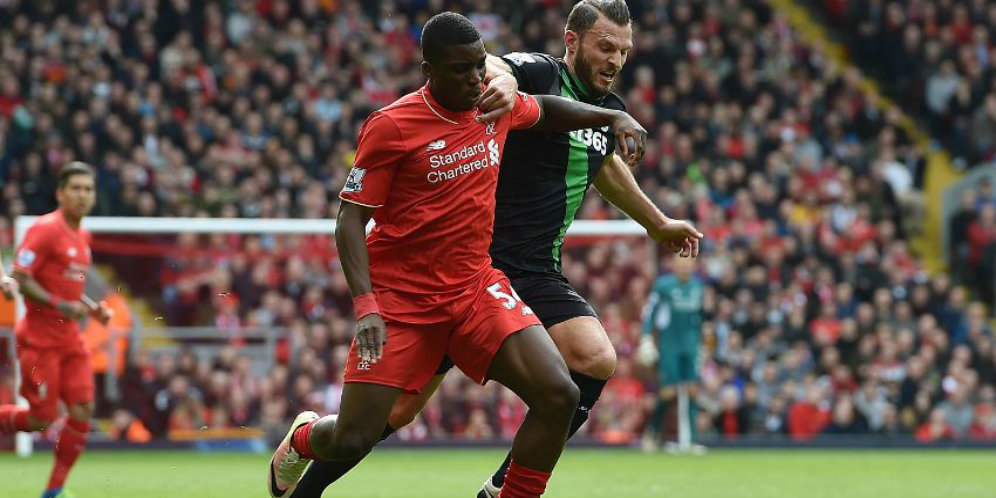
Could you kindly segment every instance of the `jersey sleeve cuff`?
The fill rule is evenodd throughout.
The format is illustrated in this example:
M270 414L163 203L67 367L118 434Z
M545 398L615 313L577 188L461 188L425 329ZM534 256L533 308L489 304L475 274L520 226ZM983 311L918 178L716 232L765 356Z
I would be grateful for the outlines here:
M374 205L370 204L366 204L355 200L344 197L340 193L339 198L343 201L348 202L352 204L370 208L379 208L383 206L383 204Z

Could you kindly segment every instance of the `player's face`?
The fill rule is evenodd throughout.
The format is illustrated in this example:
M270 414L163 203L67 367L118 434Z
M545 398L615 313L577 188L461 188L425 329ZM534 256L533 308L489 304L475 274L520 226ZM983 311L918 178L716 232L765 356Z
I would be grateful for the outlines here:
M61 208L66 212L75 218L81 218L89 213L95 203L95 184L94 177L84 174L77 174L68 178L67 182L63 188L57 190L57 200Z
M613 92L619 83L621 70L633 45L632 40L632 29L630 25L620 26L601 15L588 31L579 37L575 33L568 31L566 38L569 49L576 50L574 65L575 74L594 97L600 97Z
M425 70L429 77L430 90L439 103L450 111L459 112L469 111L475 107L483 89L483 83L486 72L486 52L483 42L479 40L473 44L455 45L446 48L434 64L428 64Z

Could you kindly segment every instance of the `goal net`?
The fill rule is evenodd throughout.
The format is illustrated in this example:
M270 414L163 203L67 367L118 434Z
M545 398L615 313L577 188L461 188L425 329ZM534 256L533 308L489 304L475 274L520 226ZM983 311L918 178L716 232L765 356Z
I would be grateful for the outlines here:
M226 436L251 426L259 438L284 430L288 417L305 408L324 412L337 411L343 365L352 335L351 301L335 248L333 220L89 217L83 226L95 235L92 245L94 269L88 279L87 294L111 302L116 314L109 327L85 322L82 327L93 356L97 380L96 417L106 421L107 434L94 434L95 440L121 438L117 425L127 420L139 421L153 437L183 440L205 433ZM621 357L627 358L639 342L639 316L657 268L656 253L643 228L631 221L575 221L562 249L564 273L597 310ZM398 435L402 440L510 438L525 410L498 385L475 388L463 376L451 375L422 415ZM588 426L592 436L611 441L640 429L626 417L636 400L621 399L603 404ZM15 441L18 453L26 456L43 436L20 434ZM15 224L16 243L20 243L35 217L20 217Z

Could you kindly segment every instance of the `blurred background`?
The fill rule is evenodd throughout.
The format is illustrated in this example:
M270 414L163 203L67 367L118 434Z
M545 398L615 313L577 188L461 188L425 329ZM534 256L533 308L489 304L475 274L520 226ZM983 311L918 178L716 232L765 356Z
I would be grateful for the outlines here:
M701 379L693 388L695 441L708 445L815 442L846 435L852 445L996 442L996 347L993 334L996 232L996 2L984 0L812 0L631 0L635 42L618 92L653 138L635 174L642 188L670 217L690 219L707 235L695 271L704 282ZM56 172L71 159L89 162L99 170L96 216L335 219L339 192L353 159L358 128L369 113L422 85L418 37L423 23L439 10L460 10L478 25L492 54L534 50L562 57L568 0L382 0L108 0L104 1L0 0L0 251L10 264L17 218L53 210ZM95 445L272 440L301 409L337 412L344 360L352 333L352 303L330 234L195 234L178 226L173 234L99 233L93 245L96 268L87 292L110 300L117 313L108 329L91 322L85 329L99 375ZM636 444L657 411L659 370L636 359L646 303L656 277L670 273L670 261L641 236L568 237L564 273L595 308L618 350L619 367L579 438L593 444ZM404 442L508 441L526 411L514 395L493 383L481 389L460 375L450 375L419 418L394 438ZM12 302L0 303L0 403L13 400ZM581 220L621 220L616 209L592 192L583 204ZM673 408L662 413L664 439L676 433Z

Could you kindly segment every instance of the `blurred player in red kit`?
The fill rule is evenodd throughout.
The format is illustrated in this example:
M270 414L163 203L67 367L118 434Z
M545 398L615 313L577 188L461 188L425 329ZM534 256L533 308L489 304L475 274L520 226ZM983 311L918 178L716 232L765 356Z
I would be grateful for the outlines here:
M30 406L0 405L0 433L43 431L59 416L58 402L63 400L69 417L56 442L54 465L43 498L63 498L72 496L62 488L70 471L85 446L90 426L94 393L94 383L90 355L83 341L78 321L87 316L106 324L112 314L106 304L96 302L84 295L85 279L91 264L90 234L80 227L83 217L89 213L95 202L95 171L86 163L74 162L63 167L59 174L56 195L59 206L57 210L41 217L30 227L22 243L17 249L12 273L25 300L26 314L15 326L21 381L20 393Z

